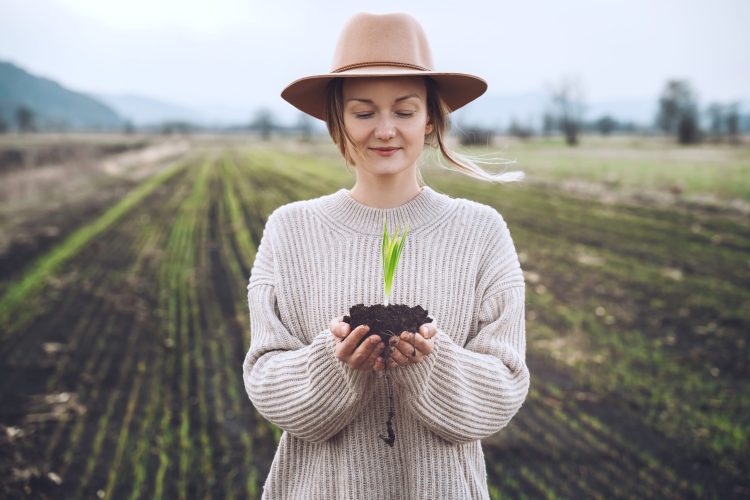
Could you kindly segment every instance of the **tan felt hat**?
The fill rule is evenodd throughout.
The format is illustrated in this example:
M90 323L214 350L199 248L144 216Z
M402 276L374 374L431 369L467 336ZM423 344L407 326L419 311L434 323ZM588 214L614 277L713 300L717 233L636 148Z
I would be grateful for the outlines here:
M325 120L325 87L332 78L343 77L408 76L418 75L431 77L436 83L439 93L452 112L482 95L487 89L486 81L472 74L435 71L432 57L426 34L416 19L407 13L377 14L357 13L344 26L336 47L330 72L296 79L282 91L281 97L302 111L318 119Z

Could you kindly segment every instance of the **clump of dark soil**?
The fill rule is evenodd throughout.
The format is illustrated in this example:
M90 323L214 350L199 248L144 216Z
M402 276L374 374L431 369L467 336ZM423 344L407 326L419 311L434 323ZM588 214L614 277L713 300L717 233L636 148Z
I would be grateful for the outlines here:
M367 338L372 335L379 335L385 346L382 355L385 366L385 374L387 385L389 409L387 423L388 437L379 434L379 437L392 447L395 441L395 434L392 424L392 420L395 413L393 406L391 379L387 371L391 348L389 341L391 337L400 335L404 330L415 334L419 331L419 327L423 324L432 322L432 318L428 317L428 311L418 305L413 307L403 304L390 304L386 306L379 304L368 306L358 304L350 307L350 314L343 317L343 321L350 325L350 331L361 325L368 325L370 329L367 335L360 340L358 346ZM416 349L413 347L412 356L416 356Z
M422 324L431 322L432 318L428 317L428 311L419 306L410 307L404 304L390 304L386 306L379 304L368 306L358 304L350 308L350 314L343 317L343 321L348 323L352 330L361 325L368 325L370 329L367 336L362 339L359 344L372 334L378 334L387 347L390 336L397 336L406 331L417 333L419 328Z

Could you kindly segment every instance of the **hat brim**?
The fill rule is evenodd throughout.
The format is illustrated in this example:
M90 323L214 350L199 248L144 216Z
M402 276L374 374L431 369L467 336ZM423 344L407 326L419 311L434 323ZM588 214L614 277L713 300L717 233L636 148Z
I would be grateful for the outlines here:
M339 73L328 73L300 78L289 84L281 93L281 97L300 110L314 117L325 121L325 89L329 81L335 78L353 78L391 76L395 77L414 76L426 76L432 78L436 83L440 94L451 112L460 108L479 97L486 91L488 86L485 80L477 76L465 73L422 71L410 69L363 67Z

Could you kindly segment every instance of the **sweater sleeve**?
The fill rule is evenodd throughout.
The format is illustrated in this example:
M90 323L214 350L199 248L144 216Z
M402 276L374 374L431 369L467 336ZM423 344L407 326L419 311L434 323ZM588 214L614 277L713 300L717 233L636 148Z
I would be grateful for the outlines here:
M286 328L281 319L276 299L273 214L269 218L257 253L247 288L250 314L251 342L243 363L243 380L248 397L262 416L282 429L301 439L313 442L322 442L334 436L350 422L366 402L371 372L355 370L334 356L335 338L329 328L318 333L308 345Z
M439 325L432 353L416 364L398 367L392 371L394 380L404 393L407 406L418 419L431 430L450 442L459 443L485 438L504 428L519 410L526 398L530 384L530 374L525 361L525 284L515 248L504 221L500 218L500 224L490 237L488 252L480 265L479 289L480 301L477 335L469 338L464 346L457 345Z

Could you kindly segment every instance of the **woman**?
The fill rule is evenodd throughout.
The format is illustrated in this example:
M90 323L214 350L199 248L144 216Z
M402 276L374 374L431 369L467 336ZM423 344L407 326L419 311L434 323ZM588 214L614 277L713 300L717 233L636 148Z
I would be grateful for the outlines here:
M434 72L429 47L421 26L408 14L357 14L348 22L340 36L331 73L296 79L281 95L299 109L326 122L332 138L356 173L355 187L315 199L292 202L274 210L268 218L247 287L253 337L242 368L247 394L259 413L283 430L262 498L340 499L489 498L481 440L504 428L520 408L528 392L530 376L525 360L525 284L513 241L501 215L493 207L441 194L423 183L416 164L426 142L434 146L461 171L478 178L502 182L521 178L517 172L494 176L483 172L471 159L449 151L443 143L448 114L483 94L487 83L474 75ZM396 442L391 448L378 439L388 402L382 396L385 392L383 344L376 334L358 346L369 330L365 325L350 331L342 320L349 307L357 303L374 304L384 301L380 250L384 216L393 228L409 226L409 233L393 286L392 302L423 306L435 319L414 335L406 332L392 339L388 371L394 382Z

